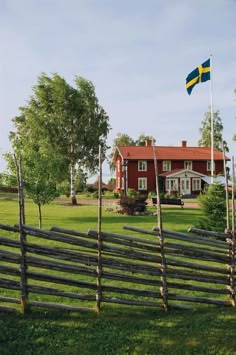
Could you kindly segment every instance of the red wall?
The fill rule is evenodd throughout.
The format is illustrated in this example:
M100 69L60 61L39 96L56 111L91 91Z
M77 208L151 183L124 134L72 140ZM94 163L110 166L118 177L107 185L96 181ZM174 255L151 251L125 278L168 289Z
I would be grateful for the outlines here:
M127 174L128 183L128 187L133 189L138 190L138 177L147 177L147 186L148 192L155 190L155 176L154 161L147 161L147 171L138 171L138 160L133 161L131 159L128 163ZM207 171L207 161L193 161L192 166L192 170L201 173L205 175L209 175L212 173L209 171ZM171 165L171 170L180 169L184 169L184 161L173 161ZM223 161L215 161L216 176L217 175L223 172ZM120 155L117 159L121 161L120 165L121 169L119 174L116 168L116 180L119 176L122 185L122 178L123 174L122 169L122 163ZM158 173L159 175L163 173L162 166L162 161L158 161ZM117 189L117 190L121 192L121 189Z

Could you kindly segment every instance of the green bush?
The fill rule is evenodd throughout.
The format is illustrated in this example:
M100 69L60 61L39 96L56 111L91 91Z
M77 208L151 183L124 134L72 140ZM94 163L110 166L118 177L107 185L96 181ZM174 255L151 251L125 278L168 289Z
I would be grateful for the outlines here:
M225 189L223 185L218 183L215 183L210 185L206 193L199 196L198 201L203 213L203 217L199 221L197 227L200 228L220 232L224 232L226 225L226 204Z
M119 203L121 207L120 211L118 212L122 214L133 215L137 213L142 213L146 211L146 204L147 206L146 200L146 196L128 197L130 196L122 196L120 199Z
M10 187L5 186L1 186L0 188L0 192L9 193L18 193L18 188L16 187L12 187L8 186Z
M98 190L95 186L94 188L94 185L87 185L87 190L88 192L93 193Z
M129 188L127 194L127 196L132 197L136 197L140 194L134 189Z

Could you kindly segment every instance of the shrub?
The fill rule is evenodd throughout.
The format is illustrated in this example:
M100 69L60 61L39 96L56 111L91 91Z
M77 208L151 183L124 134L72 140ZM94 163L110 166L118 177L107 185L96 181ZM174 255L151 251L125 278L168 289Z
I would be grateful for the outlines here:
M146 200L146 196L135 196L137 197L122 196L120 199L119 203L121 207L119 213L131 215L133 215L137 213L142 213L146 211L146 204L147 206Z
M98 190L95 186L94 188L94 185L90 184L91 185L87 185L87 191L91 193L93 193Z
M203 213L203 217L199 221L197 227L204 229L216 231L220 232L224 232L226 225L226 205L225 190L223 184L215 183L210 185L207 192L203 194L198 197L198 201Z
M18 193L18 188L16 187L1 186L0 188L0 192L11 193Z
M137 197L139 193L134 189L129 188L127 194L127 196L132 197Z

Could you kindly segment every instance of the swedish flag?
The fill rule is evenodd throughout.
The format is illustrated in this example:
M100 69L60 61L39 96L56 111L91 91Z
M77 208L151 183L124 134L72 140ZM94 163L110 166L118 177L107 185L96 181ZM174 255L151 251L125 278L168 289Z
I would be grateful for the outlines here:
M210 57L209 59L200 65L189 74L186 79L186 88L189 95L191 94L193 88L196 84L210 80Z

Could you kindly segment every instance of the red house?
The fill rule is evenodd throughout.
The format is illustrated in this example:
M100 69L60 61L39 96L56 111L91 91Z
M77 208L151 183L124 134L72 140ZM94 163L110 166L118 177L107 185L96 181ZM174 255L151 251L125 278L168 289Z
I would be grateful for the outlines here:
M164 193L175 193L183 195L198 195L201 191L203 186L202 177L211 175L211 148L201 147L187 147L187 141L182 141L181 147L167 146L156 146L155 149L156 154L160 188ZM128 188L134 189L141 192L150 192L156 190L156 182L154 162L154 154L151 141L146 141L146 146L118 146L113 157L116 167L116 190L119 192L127 192ZM214 169L215 175L223 174L224 168L223 154L214 148ZM225 160L230 160L227 156Z

